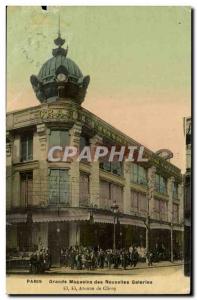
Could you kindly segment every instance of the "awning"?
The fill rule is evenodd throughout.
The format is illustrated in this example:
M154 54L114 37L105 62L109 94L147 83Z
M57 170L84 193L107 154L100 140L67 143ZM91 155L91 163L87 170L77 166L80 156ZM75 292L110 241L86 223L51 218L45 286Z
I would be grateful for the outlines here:
M114 217L110 215L98 214L94 214L93 217L94 222L97 223L104 223L113 224L114 222Z
M171 228L171 226L167 224L157 223L151 223L150 225L150 229L165 229L170 230Z
M16 213L14 214L8 214L6 217L6 224L12 225L13 224L22 223L26 223L27 221L27 215L25 212L24 214L20 213Z
M124 218L119 218L119 220L120 224L127 225L131 225L140 227L144 227L145 229L145 225L144 221L130 218L122 217Z
M32 221L35 223L50 222L61 222L80 221L86 221L90 219L90 214L88 211L80 210L71 209L73 210L68 209L70 210L64 211L55 211L39 213L33 213L32 217Z

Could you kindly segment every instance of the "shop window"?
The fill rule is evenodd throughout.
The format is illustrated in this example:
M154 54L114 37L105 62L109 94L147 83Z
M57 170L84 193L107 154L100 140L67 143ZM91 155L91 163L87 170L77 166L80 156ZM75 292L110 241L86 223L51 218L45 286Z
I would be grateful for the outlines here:
M63 169L50 169L49 171L48 182L49 200L49 204L53 205L58 204L60 204L68 206L69 204L69 192L68 171Z
M90 201L89 186L89 176L87 174L83 173L81 173L80 176L80 186L79 201L79 205L84 207L88 207L90 205Z
M33 160L33 134L29 133L31 134L27 134L21 137L21 160L22 162L27 161Z
M33 173L31 172L27 172L25 173L21 173L20 176L21 177L20 184L20 194L21 202L22 206L23 206L27 207L32 205L33 191Z

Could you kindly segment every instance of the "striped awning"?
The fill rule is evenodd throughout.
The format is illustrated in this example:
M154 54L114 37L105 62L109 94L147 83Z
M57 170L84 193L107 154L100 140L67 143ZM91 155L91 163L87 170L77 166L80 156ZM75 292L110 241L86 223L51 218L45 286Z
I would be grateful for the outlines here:
M114 217L110 215L98 214L94 214L93 217L94 222L96 223L100 223L113 224L114 222Z
M131 225L133 226L144 227L145 229L145 225L144 221L130 218L124 217L123 218L119 218L119 220L120 224L125 225Z
M32 221L35 223L52 222L61 222L80 221L86 221L90 219L90 214L88 211L82 210L76 210L74 209L70 210L70 209L66 211L55 211L39 213L33 213L32 217Z
M6 224L9 225L20 223L26 223L27 221L27 215L25 212L24 214L20 213L17 213L13 214L8 214L6 217Z

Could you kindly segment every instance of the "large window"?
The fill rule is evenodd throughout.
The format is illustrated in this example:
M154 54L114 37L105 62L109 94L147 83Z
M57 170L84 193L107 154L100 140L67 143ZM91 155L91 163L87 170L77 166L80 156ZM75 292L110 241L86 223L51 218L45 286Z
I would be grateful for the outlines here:
M158 174L156 174L155 183L155 187L157 192L164 194L167 194L167 179Z
M25 173L21 173L21 181L20 192L21 202L22 206L23 206L27 207L32 205L33 187L33 173L31 172L27 172Z
M131 181L138 184L147 185L147 170L141 166L137 164L133 163L132 165L131 172Z
M173 204L173 222L178 223L179 219L179 205L177 204Z
M118 161L108 162L109 161L104 161L100 163L100 168L104 170L112 173L116 175L121 176L122 174L122 163Z
M49 204L53 205L54 204L55 204L69 205L69 188L68 175L68 171L63 169L50 169L49 172L48 182L49 200Z
M178 183L174 182L173 185L173 197L174 199L178 199Z
M122 211L123 209L123 194L122 187L118 185L105 181L100 181L100 207L102 208L111 209L111 207L114 201L119 206L119 210Z
M158 220L168 221L167 220L167 202L163 200L157 199L155 199L154 202L154 218Z
M27 134L21 137L21 160L22 162L25 161L33 160L33 134L29 133L31 134Z
M148 201L146 195L142 193L138 192L132 190L131 193L131 212L139 212L143 214L143 213L147 213L148 205Z
M84 173L80 173L80 186L79 201L79 205L81 206L88 207L90 205L90 201L89 186L89 177L88 175Z
M49 148L51 148L53 146L61 146L63 147L68 146L69 142L69 135L67 130L51 130L49 134Z

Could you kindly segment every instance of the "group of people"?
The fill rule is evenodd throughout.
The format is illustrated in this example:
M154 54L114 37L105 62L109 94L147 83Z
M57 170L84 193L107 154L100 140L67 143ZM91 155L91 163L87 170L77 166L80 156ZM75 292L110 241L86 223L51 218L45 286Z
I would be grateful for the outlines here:
M107 268L109 269L113 268L116 269L121 268L125 269L128 267L136 267L138 261L143 261L148 260L148 265L151 266L154 260L154 254L150 250L147 254L144 249L137 248L136 246L131 246L128 248L117 249L115 250L110 249L104 250L98 247L93 247L75 246L73 247L65 248L60 250L60 266L62 267L79 270L91 270ZM30 257L30 273L36 274L43 273L51 268L52 261L50 251L43 248L32 253Z
M45 271L50 269L51 265L51 257L50 253L48 249L43 248L43 249L38 250L32 253L30 257L30 273L35 274L44 273Z
M100 268L100 269L107 268L113 268L117 269L117 268L121 267L125 269L130 265L132 267L136 267L139 259L139 254L136 247L134 247L127 249L120 249L114 250L110 249L104 250L100 248L98 249L96 248L77 246L68 248L61 250L61 265L73 269L84 270L82 269L92 270Z

